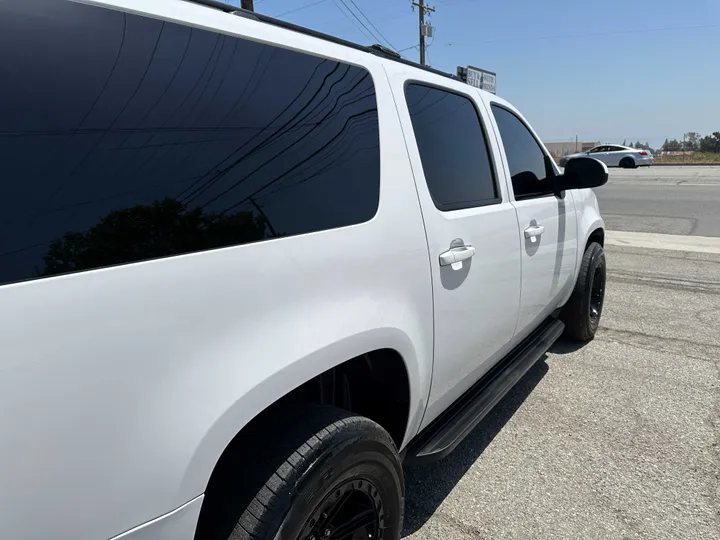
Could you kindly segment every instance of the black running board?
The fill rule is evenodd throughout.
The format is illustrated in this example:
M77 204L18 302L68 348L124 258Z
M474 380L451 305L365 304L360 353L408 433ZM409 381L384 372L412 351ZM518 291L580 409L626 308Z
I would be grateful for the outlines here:
M405 463L413 465L423 464L441 459L448 455L478 424L506 394L545 353L561 335L564 329L564 323L551 317L515 348L435 420L428 425L409 445L405 454Z

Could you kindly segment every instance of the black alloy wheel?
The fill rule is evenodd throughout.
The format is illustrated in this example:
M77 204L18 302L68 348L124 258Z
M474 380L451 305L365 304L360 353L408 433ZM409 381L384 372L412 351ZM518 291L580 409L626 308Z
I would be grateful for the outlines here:
M593 242L586 249L584 253L575 287L568 301L561 311L560 318L565 324L565 336L576 341L587 342L593 339L598 329L602 312L606 287L606 263L603 247L598 243Z
M372 482L366 479L355 479L346 482L340 486L332 493L328 494L308 520L300 535L298 540L364 540L380 538L384 530L383 500L379 497L379 491Z

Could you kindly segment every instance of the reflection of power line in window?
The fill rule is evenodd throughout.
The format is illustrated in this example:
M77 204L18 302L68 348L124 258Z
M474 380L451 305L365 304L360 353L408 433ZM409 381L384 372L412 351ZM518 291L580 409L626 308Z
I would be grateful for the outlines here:
M184 115L187 117L194 111L208 87L217 67L219 60L223 53L227 39L225 35L218 42L223 42L217 55L211 55L210 62L205 67L203 73L191 92L187 96L183 102L184 104L192 94L210 66L212 66L212 70L205 83L198 97L190 107L190 111ZM136 176L144 167L148 163L156 156L157 151L146 158L129 176ZM165 126L181 109L177 108L171 117L168 117L162 126ZM152 142L156 136L153 134L147 142ZM185 139L186 135L182 135L181 140ZM217 43L213 50L216 50Z
M131 96L127 101L119 113L110 124L110 129L114 126L124 113L129 105L136 96L149 71L151 65L155 57L159 42L166 24L162 21L161 27L155 42L151 56L146 66L142 77L136 86ZM68 184L72 183L74 178L73 174L84 164L88 157L92 154L99 144L103 142L107 135L107 131L92 147L85 155L77 165L72 169L68 175L70 178L65 182L60 184L50 197L49 200L51 200L61 192Z
M194 151L186 153L185 155L178 163L174 164L176 170L179 170L186 162L190 160L196 155L205 150L206 145L196 147ZM244 96L249 84L243 88L243 90L240 95L233 105L228 110L224 117L218 124L221 125L239 101ZM265 49L261 49L259 53L249 80L253 80L261 58ZM140 168L136 170L136 174L148 163L156 156L153 155L142 164ZM215 131L222 128L218 127L216 128L204 128L210 131ZM262 77L267 69L269 62L266 62ZM166 154L168 159L172 151ZM235 40L236 44L239 40ZM272 51L270 56L272 57ZM165 163L164 166L168 166Z
M156 127L156 133L150 138L148 142L153 141L157 133L162 133L165 127L175 116L182 108L190 97L195 91L210 67L213 58L217 49L221 36L217 34L211 51L206 62L204 62L204 67L197 79L195 81L192 87L188 92L183 99L168 116L158 129ZM131 177L137 175L148 162L150 160L145 160L140 166L130 173ZM198 35L205 35L203 32Z
M440 102L447 98L450 94L446 92L443 92L443 95L439 98L433 102L427 105L421 109L417 111L412 111L412 115L414 116L419 115L426 110L437 105Z
M231 38L233 41L233 49L226 67L213 95L197 115L197 116L202 117L207 108L214 100L223 85L229 71L233 64L233 60L235 57L237 46L239 40ZM207 82L193 108L200 102L211 81L214 76L215 72L224 48L224 43L217 58L212 72ZM182 159L180 164L176 165L176 169L192 156L206 148L205 143L201 146L198 146L194 151L186 152L185 158ZM147 158L136 172L138 172L156 156L157 152L155 152ZM188 133L184 133L180 139L181 143L185 141ZM173 152L174 148L165 153L168 157ZM216 140L204 141L205 142L217 142L217 137ZM188 115L188 117L192 114L192 110Z
M183 52L171 78L156 101L149 107L144 115L137 123L136 127L139 128L149 116L158 106L166 95L176 78L186 58L189 48L193 30L189 28L188 37ZM137 150L132 157L127 158L128 164L133 163L133 160L141 150L147 147L147 145L142 145L137 147ZM134 132L130 130L127 135L117 147L116 149L123 149L125 144ZM116 174L112 178L113 180L125 172L116 171ZM148 141L149 142L153 139L152 135Z
M352 158L361 152L379 148L379 145L374 145L369 147L365 147L358 149L345 160L336 164L335 163L328 165L324 168L304 178L293 184L288 184L274 191L267 194L261 194L255 198L271 197L271 196L280 194L296 187L314 178L326 173L332 169L337 168L346 163L350 162Z
M428 95L433 88L429 87L427 87L426 89L425 87L425 92L419 99L412 103L412 104L408 103L408 107L411 111L413 107L414 107L420 104Z
M311 122L316 118L322 114L331 104L330 102L323 104L321 101L315 109L307 114L303 119ZM336 101L332 103L331 110L337 105L339 99L347 94L347 92L343 93L336 93L340 97ZM349 85L354 88L353 84L356 81L357 77L355 77L349 81ZM330 87L327 98L329 97L332 90ZM367 75L363 75L363 79L365 79ZM362 72L358 72L358 75L362 74ZM326 100L323 100L324 103Z
M232 164L222 170L213 178L212 178L197 190L189 195L181 201L186 205L191 203L208 190L237 165L264 147L271 138L274 137L282 130L292 122L310 105L320 92L329 78L338 68L340 64L336 64L335 68L324 79L322 84L311 98L309 102L304 106L274 134L238 159ZM268 164L271 160L276 158L288 149L294 146L299 141L296 141L259 167L258 170ZM331 84L331 88L336 84L346 77L350 66L338 80ZM308 112L311 112L328 96L326 96ZM307 117L307 113L294 124L296 125ZM317 127L312 127L304 136L309 135Z
M90 106L74 130L70 131L70 136L58 146L57 152L45 160L44 163L54 161L60 153L64 151L64 145L71 141L79 131L104 94L107 87L114 74L119 62L125 43L127 24L127 14L123 13L123 25L121 38L117 53L110 71L99 92Z
M347 130L327 149L325 155L314 162L309 164L308 167L298 171L276 186L277 187L284 185L293 181L296 176L301 176L313 169L321 165L330 158L335 157L335 161L348 149L352 148L353 143L357 141L360 136L364 134L365 128L370 127L377 134L377 119L373 117L368 117L356 122L353 131ZM352 133L353 137L350 141L346 141L346 135ZM269 194L265 193L260 195L263 197ZM359 124L363 124L361 128Z
M335 140L341 136L343 131L347 129L350 124L358 118L368 114L377 114L377 108L372 108L349 116L342 128L327 143L303 160L297 163L292 167L263 186L245 198L221 211L218 215L222 215L242 204L250 198L255 196L262 191L271 185L277 182L303 165L319 153L332 144ZM236 186L239 182L203 205L199 207L204 208L222 196L226 194Z
M343 107L355 104L369 98L374 98L374 91L372 88L368 90L372 93L358 98L348 103ZM309 126L320 126L321 130L328 126L328 123L316 122L318 123L307 124L303 124L302 127ZM340 116L341 112L339 111L331 115L331 117L335 117ZM269 143L269 146L273 144ZM296 127L292 129L297 129ZM221 170L217 172L222 172Z
M469 102L462 102L455 108L451 111L446 113L442 113L431 120L426 121L427 123L432 124L436 122L441 119L445 120L449 117L455 114L465 107L472 107L472 104ZM473 113L477 114L473 106Z
M314 77L318 70L327 60L323 60L317 65L301 92L297 94L295 98L272 120L266 128L270 126L289 110L302 95ZM203 177L205 177L209 174L214 171L226 161L243 149L249 144L253 142L253 138L251 138L220 160L210 167ZM303 109L301 108L295 115L282 126L268 137L272 137L280 131L300 113ZM334 69L330 73L326 75L317 91L315 95L319 92L321 87L325 84L329 76L337 70L339 64L336 64ZM176 199L185 196L189 189L196 188L193 184L176 196ZM268 61L263 72L263 77L267 69L270 61ZM308 106L314 97L313 95L305 106ZM254 88L252 94L258 87L259 83L257 83ZM198 184L203 180L201 179L195 183ZM262 144L269 139L265 139ZM260 133L261 133L266 129L264 128ZM193 191L190 195L191 195L195 192ZM249 83L246 87L249 87Z
M217 195L204 204L203 207L211 203L230 191L234 189L244 181L281 155L282 154L302 141L302 138L287 146L277 154L264 162L264 163L256 168L243 178L238 181L218 195ZM245 158L242 157L227 168L222 171L214 181L215 182L221 178L241 162ZM342 96L352 91L370 75L367 72L364 77L349 90L340 96L335 101L335 107ZM304 134L304 138L308 136L320 126L327 116L320 120L317 126L311 128L308 132ZM190 202L198 197L194 196ZM345 104L341 109L347 106ZM342 76L345 77L347 72ZM333 111L331 110L328 115Z
M214 197L202 205L204 207L218 199L237 187L251 176L257 172L263 167L276 158L272 158L256 169L255 169L244 177L236 182L231 186L220 194ZM286 151L292 146L305 141L302 139L296 141L292 144L282 150L276 157ZM236 165L232 165L228 170L219 171L219 179L226 174ZM342 108L348 105L353 104L369 97L375 97L373 96L365 96L365 97L345 105ZM328 124L317 123L317 127L325 128Z

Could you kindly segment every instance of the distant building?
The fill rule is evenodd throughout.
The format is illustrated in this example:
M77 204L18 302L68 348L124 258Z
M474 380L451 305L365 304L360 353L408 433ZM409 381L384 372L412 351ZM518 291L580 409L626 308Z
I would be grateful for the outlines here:
M559 158L566 155L578 152L586 151L602 143L599 142L592 142L571 141L567 142L558 142L544 143L553 158Z

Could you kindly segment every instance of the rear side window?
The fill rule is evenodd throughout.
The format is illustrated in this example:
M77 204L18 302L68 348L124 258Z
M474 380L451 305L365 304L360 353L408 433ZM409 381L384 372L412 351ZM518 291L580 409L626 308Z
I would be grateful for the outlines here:
M497 124L509 166L515 199L523 199L549 195L554 193L547 174L545 160L545 154L534 136L520 119L510 111L498 105L492 105L491 108Z
M371 219L378 209L380 178L378 119L374 87L370 74L362 68L230 36L64 0L32 0L0 3L0 282L4 283L265 240L357 224Z
M406 90L406 98L428 188L435 205L439 210L446 211L484 205L499 202L498 194L486 137L475 106L469 98L440 89L419 84L408 84Z

